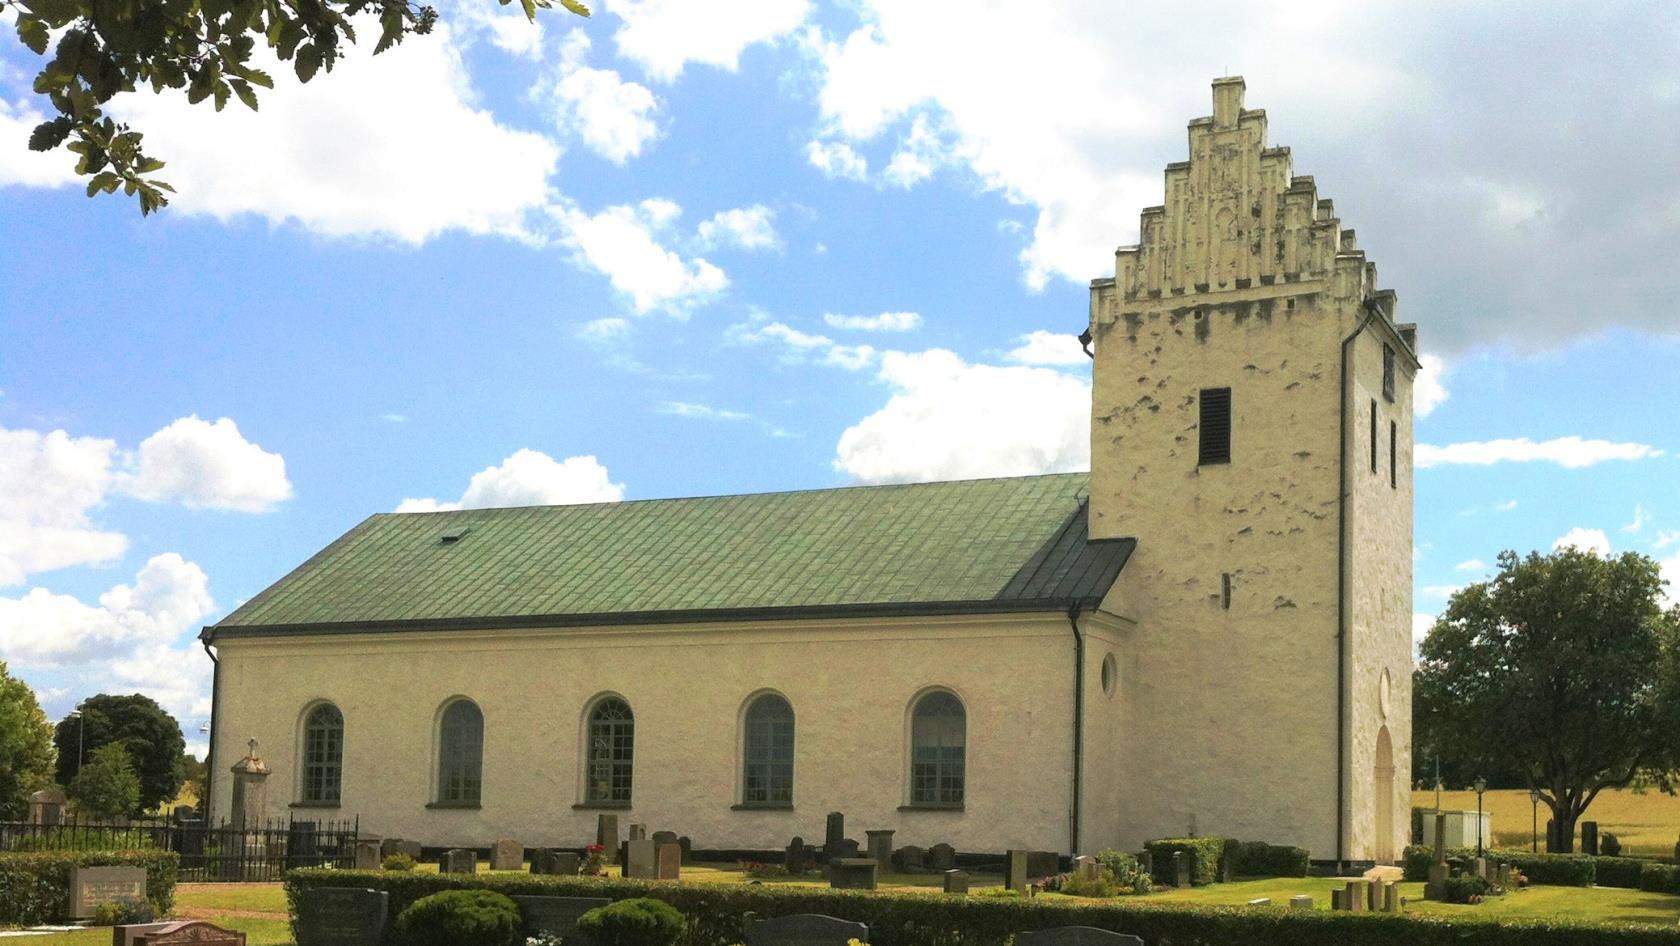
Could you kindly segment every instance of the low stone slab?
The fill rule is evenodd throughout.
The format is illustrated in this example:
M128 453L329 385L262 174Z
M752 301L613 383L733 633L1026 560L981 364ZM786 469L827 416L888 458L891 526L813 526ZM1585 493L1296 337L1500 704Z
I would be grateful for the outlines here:
M147 901L146 869L136 867L98 866L72 868L70 872L69 895L70 915L71 919L87 919L94 916L96 908L100 903L113 902L138 904Z
M1289 905L1290 909L1297 910L1310 910L1314 909L1314 902L1312 897L1308 895L1295 895L1290 898Z
M830 861L827 866L831 889L855 889L876 890L878 865L875 860L869 858L837 858Z
M1379 865L1369 869L1362 875L1365 879L1386 882L1402 882L1404 875L1404 871L1402 867L1387 865Z
M164 924L137 937L135 946L246 946L246 933L225 929L203 921L180 921Z
M1014 938L1015 946L1144 946L1144 942L1140 937L1092 927L1080 926L1067 926L1042 930L1017 933Z
M846 946L852 939L866 944L869 940L869 929L866 924L818 914L798 914L759 920L748 920L745 930L745 946ZM866 859L872 866L875 862L871 859Z
M148 933L156 931L171 924L167 921L142 924L131 924L115 926L113 930L113 946L136 946L140 937Z
M944 892L948 894L969 894L970 882L970 876L966 871L959 869L952 869L944 872L943 876Z
M296 919L297 946L379 946L384 936L388 913L388 893L370 889L344 888L306 888L298 892Z
M576 928L578 919L589 910L608 905L612 901L607 898L596 898L516 895L511 897L520 910L523 933L528 937L540 934L550 934L568 942L576 942L581 937Z

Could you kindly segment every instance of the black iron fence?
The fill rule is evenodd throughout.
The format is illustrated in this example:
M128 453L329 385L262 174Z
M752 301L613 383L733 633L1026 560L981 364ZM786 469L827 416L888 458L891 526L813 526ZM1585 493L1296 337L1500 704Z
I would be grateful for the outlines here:
M359 821L272 820L236 828L228 823L208 824L198 819L146 819L118 822L85 822L72 819L56 824L0 821L0 851L168 850L179 853L181 882L251 882L280 880L288 869L303 867L353 868Z

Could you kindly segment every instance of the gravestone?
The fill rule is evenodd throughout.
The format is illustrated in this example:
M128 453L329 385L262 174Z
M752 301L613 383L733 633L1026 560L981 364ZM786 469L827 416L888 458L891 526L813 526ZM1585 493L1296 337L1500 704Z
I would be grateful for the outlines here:
M1042 878L1051 876L1060 872L1060 855L1054 852L1033 851L1028 854L1028 875L1033 878Z
M71 919L85 919L93 917L98 904L105 902L140 904L147 902L147 877L145 868L103 866L99 867L75 867L70 870L69 895L70 915Z
M680 846L674 842L665 843L651 842L657 845L656 879L676 881L680 879L680 870L682 862L682 852Z
M1382 912L1396 914L1401 912L1401 902L1398 884L1390 882L1383 884L1382 892Z
M677 842L681 850L683 864L691 863L692 859L692 841L687 835L678 837Z
M1445 813L1437 813L1435 825L1435 844L1434 859L1428 869L1425 891L1425 899L1440 901L1445 899L1446 882L1449 876L1449 870L1445 860L1445 836L1447 819Z
M45 789L32 793L29 797L29 823L47 826L55 826L62 823L64 810L67 801L65 793L56 789Z
M825 857L832 858L837 856L845 837L844 824L844 815L840 812L830 812L826 818L824 850Z
M969 894L970 878L966 871L959 869L949 869L943 873L944 892L948 894Z
M614 814L604 814L598 814L596 843L608 851L618 850L619 838L618 815Z
M522 932L527 938L546 933L568 942L575 942L579 937L576 927L577 920L589 910L609 905L612 900L604 898L513 895L512 899L520 910Z
M1346 895L1344 890L1337 888L1331 890L1331 911L1342 911L1347 909L1346 902Z
M1075 877L1081 880L1096 880L1099 876L1100 866L1096 858L1086 855L1074 857L1072 863L1073 873Z
M440 873L449 873L472 874L476 873L476 852L469 849L452 849L445 852L440 859Z
M880 864L890 863L892 859L892 841L895 833L894 829L879 829L875 830L866 830L866 855L875 860Z
M898 849L892 858L892 862L901 872L917 872L923 869L925 865L925 852L921 847L913 845L907 845Z
M661 830L654 832L648 837L657 844L662 845L669 843L674 844L678 843L678 835L674 832Z
M1472 873L1477 877L1485 880L1488 876L1488 863L1486 857L1475 857L1472 862Z
M1042 930L1016 933L1014 939L1015 946L1144 946L1144 941L1136 936L1092 927L1076 926L1066 926Z
M1586 855L1593 856L1598 856L1600 846L1598 825L1597 821L1584 821L1580 823L1581 843L1581 852Z
M853 889L876 890L878 866L875 860L867 858L837 858L829 862L828 867L830 886L835 889Z
M1310 910L1314 909L1314 902L1312 897L1308 895L1295 895L1290 898L1289 907L1293 910Z
M1247 901L1246 905L1251 907L1264 906L1269 906L1273 903L1269 897L1259 897Z
M411 841L398 838L387 838L382 841L380 847L381 859L400 853L408 855L418 861L422 856L422 845L417 841Z
M814 851L805 845L802 837L795 836L786 848L784 865L789 874L800 874L808 870L814 858Z
M1382 881L1366 878L1363 882L1367 893L1366 906L1369 912L1380 912L1382 905Z
M1190 857L1187 851L1172 851L1172 863L1174 882L1175 886L1182 889L1191 887Z
M838 852L840 857L851 858L856 858L860 856L861 852L861 848L859 842L854 839L844 838L840 842Z
M373 870L380 869L382 860L382 845L380 840L376 838L358 838L355 843L355 850L354 865L357 870Z
M1028 884L1028 875L1027 868L1029 852L1022 850L1009 850L1006 854L1006 884L1009 889L1025 894Z
M203 921L178 921L161 925L158 929L152 930L137 937L137 946L246 946L246 933L224 929Z
M578 876L580 868L580 856L575 852L544 848L533 850L530 863L530 874L538 875Z
M521 843L515 840L507 839L500 839L495 841L491 848L489 869L493 871L516 871L521 869L523 865L523 847Z
M647 840L646 824L633 823L629 825L627 839L632 841L639 840Z
M1159 881L1155 876L1153 858L1152 852L1146 849L1137 854L1138 862L1142 873L1153 880Z
M297 894L295 926L298 946L379 946L384 936L388 913L388 893L370 889L324 888L302 888Z
M950 845L942 842L927 849L926 856L926 864L929 869L942 872L954 868L956 864L956 850Z
M257 740L248 740L249 753L229 768L234 776L233 780L229 826L236 831L254 830L261 825L265 806L265 783L271 772L270 768L257 754Z
M626 860L624 877L634 879L658 879L658 850L654 841L643 839L626 841Z
M1348 881L1345 886L1345 890L1343 899L1347 909L1354 912L1364 912L1367 905L1367 884L1362 880Z
M1234 878L1234 857L1226 856L1222 856L1218 862L1219 882L1228 884L1232 882Z
M113 946L136 946L141 936L158 930L169 925L173 921L164 921L141 924L132 924L120 925L113 928Z
M760 920L749 918L745 925L745 946L845 946L852 941L868 943L869 929L865 924L818 914L796 914Z

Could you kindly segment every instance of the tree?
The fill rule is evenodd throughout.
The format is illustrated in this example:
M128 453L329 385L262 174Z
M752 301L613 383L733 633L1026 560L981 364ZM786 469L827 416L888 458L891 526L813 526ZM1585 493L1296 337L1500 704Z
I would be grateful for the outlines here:
M0 660L0 820L16 820L24 817L28 809L28 795L52 783L54 760L50 726L31 688L22 681L9 675L6 664Z
M180 791L183 793L190 792L193 796L197 805L202 805L204 794L204 787L208 780L208 772L207 763L190 754L183 754L181 761L182 783Z
M142 786L128 752L121 743L112 743L100 747L69 783L66 792L69 798L75 802L78 813L97 819L111 819L140 813Z
M1422 644L1415 696L1434 743L1463 766L1513 767L1549 807L1557 829L1548 849L1571 851L1576 822L1603 789L1627 787L1638 779L1673 794L1675 768L1680 762L1680 606L1663 611L1660 566L1651 558L1631 552L1610 559L1570 547L1548 555L1501 553L1498 576L1456 592Z
M58 750L57 778L60 784L69 785L77 773L80 759L90 759L98 748L119 742L126 749L140 779L141 809L154 809L176 798L183 776L180 763L186 744L176 720L153 700L140 694L124 695L99 694L83 701L77 708L82 715L80 720L69 715L57 725L54 742Z
M154 92L183 89L190 104L210 100L218 112L235 96L252 111L258 109L257 87L272 89L274 80L253 62L259 41L281 61L290 61L299 81L308 82L322 69L330 72L345 47L358 41L353 20L364 14L377 18L380 34L373 53L381 53L410 34L428 34L438 18L434 7L399 0L0 0L0 10L15 9L17 37L37 55L46 56L55 30L59 33L50 58L34 79L34 92L46 96L57 116L36 126L28 142L32 151L52 150L65 142L77 156L76 173L88 177L87 194L112 193L119 187L138 200L143 216L166 205L170 185L150 176L165 164L142 150L142 134L104 114L104 106L114 96L148 84ZM527 17L534 20L537 9L550 7L552 0L519 0ZM581 17L590 13L579 0L559 0L562 6Z

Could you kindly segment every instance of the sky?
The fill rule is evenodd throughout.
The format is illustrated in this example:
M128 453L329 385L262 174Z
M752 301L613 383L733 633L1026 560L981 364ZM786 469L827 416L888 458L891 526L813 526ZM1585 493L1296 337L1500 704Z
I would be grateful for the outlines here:
M40 61L8 35L0 39L0 660L35 688L53 720L94 692L147 692L178 717L195 752L210 714L210 665L195 635L371 513L408 510L684 496L1086 469L1090 367L1071 337L1086 325L1089 279L1112 274L1114 246L1135 242L1139 208L1161 202L1163 165L1185 158L1187 120L1211 112L1210 80L1238 73L1300 174L1311 174L1420 329L1414 627L1420 635L1456 588L1491 575L1497 553L1568 545L1652 554L1680 586L1680 440L1674 391L1680 360L1680 6L1648 3L1022 3L607 0L590 20L545 10L535 24L485 0L443 0L439 28L375 58L363 47L305 87L281 77L256 113L141 92L113 100L180 193L148 220L122 195L87 199L67 153L30 154L23 143L47 107L29 88Z

